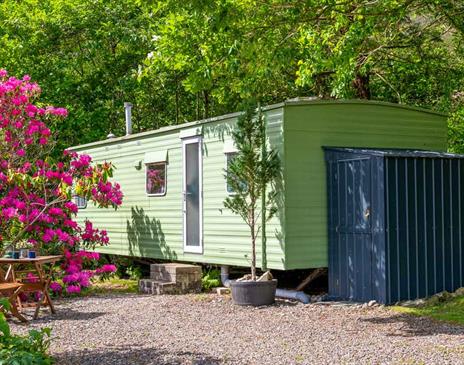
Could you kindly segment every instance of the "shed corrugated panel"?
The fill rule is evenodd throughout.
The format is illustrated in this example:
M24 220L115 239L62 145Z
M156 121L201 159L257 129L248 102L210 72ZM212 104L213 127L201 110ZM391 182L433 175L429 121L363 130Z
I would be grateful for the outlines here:
M464 156L435 155L428 153L407 151L396 154L340 149L327 148L329 195L329 292L333 297L363 301L373 299L386 304L429 296L444 290L451 292L464 285L463 249L464 219L461 209L463 204ZM364 244L358 237L359 229L352 214L361 214L356 196L362 194L363 200L369 208L372 227L367 257L361 250ZM357 167L360 161L367 161L372 165L370 170ZM368 188L359 175L372 181ZM366 275L356 276L360 269ZM366 285L371 292L363 290Z
M286 265L288 269L316 267L327 267L328 261L327 217L326 194L326 177L323 152L320 146L333 146L426 149L440 151L446 151L446 119L442 116L414 110L399 108L386 105L347 104L337 104L286 106L285 111L284 134L285 143L286 219L285 231L286 235Z
M236 119L234 118L203 124L203 217L204 251L202 255L183 252L182 181L182 145L178 130L131 140L115 144L101 145L81 151L88 153L98 162L106 160L111 161L116 165L114 180L119 182L125 195L123 205L116 211L95 208L90 205L79 212L79 219L89 218L100 228L107 229L110 237L110 246L99 248L101 252L185 261L243 266L249 265L250 246L248 228L241 219L223 207L223 200L227 196L224 175L224 170L226 161L223 147L225 141L231 140L231 131ZM143 161L145 152L167 150L168 155L167 178L167 192L165 196L157 197L148 197L145 193L145 172ZM282 224L283 214L279 213L268 225L268 247L267 251L268 267L276 269L283 269L285 263ZM268 110L268 135L270 144L282 154L282 109ZM260 252L261 246L258 242L258 263L261 263ZM142 169L136 170L137 161L142 161Z
M453 291L464 285L463 249L462 242L464 223L461 209L463 203L464 159L434 158L386 157L387 253L389 257L388 274L388 302L392 303L400 300L421 298L444 290Z

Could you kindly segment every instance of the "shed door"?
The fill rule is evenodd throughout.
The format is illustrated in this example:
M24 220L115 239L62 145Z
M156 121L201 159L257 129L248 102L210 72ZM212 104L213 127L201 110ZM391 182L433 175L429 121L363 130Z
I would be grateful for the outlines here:
M331 170L330 207L331 211L330 224L332 229L330 242L331 248L331 262L332 290L336 296L357 301L364 301L372 299L372 271L371 192L371 161L369 157L361 157L350 159L342 159L331 163Z

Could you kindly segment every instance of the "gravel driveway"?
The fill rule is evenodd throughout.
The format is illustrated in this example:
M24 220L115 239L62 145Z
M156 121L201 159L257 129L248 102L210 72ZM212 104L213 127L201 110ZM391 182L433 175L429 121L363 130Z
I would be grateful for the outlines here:
M151 296L127 294L98 296L57 301L58 314L53 317L44 311L40 320L34 321L29 327L52 327L54 339L50 349L58 364L74 365L199 364L363 364L464 364L464 327L439 323L434 321L396 313L383 308L362 308L353 305L335 304L301 304L282 302L267 308L244 308L232 305L228 296L207 295ZM13 324L15 332L25 331L27 327Z

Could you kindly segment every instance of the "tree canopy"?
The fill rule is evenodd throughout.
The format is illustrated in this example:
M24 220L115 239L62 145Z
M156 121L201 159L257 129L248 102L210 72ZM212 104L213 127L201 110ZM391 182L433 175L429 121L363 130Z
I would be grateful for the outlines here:
M242 100L253 96L268 104L299 96L316 96L324 98L362 98L388 101L419 106L450 113L450 150L463 151L464 116L462 87L464 79L464 4L458 0L300 0L294 1L274 0L152 1L111 0L5 0L0 5L0 65L14 74L28 73L44 87L44 102L69 108L69 123L55 125L54 130L60 134L60 147L102 139L110 132L123 134L123 101L134 103L134 130L141 131L239 110Z

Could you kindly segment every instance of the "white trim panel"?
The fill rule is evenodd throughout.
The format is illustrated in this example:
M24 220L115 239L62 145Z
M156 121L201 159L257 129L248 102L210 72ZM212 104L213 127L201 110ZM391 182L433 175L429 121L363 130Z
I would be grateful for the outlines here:
M167 150L162 150L160 151L156 151L146 152L144 158L144 164L156 163L161 162L167 162Z
M238 152L238 150L233 140L227 140L225 141L224 142L223 153L226 154L230 153L234 153Z
M193 137L202 135L202 126L196 126L196 127L185 129L180 130L179 134L179 138L181 139Z

